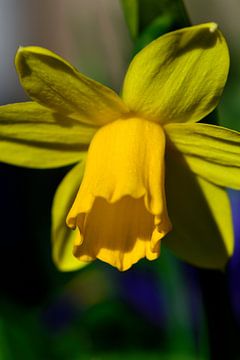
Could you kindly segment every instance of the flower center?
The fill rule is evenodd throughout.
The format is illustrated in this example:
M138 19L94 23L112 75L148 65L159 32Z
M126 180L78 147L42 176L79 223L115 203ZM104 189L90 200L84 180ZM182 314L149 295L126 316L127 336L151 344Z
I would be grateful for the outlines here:
M124 269L129 267L140 258L145 256L151 259L158 257L160 239L170 230L171 226L167 214L164 184L164 161L165 139L164 131L160 125L140 118L130 118L117 120L99 129L95 135L90 145L84 177L77 196L72 208L69 213L67 221L68 225L73 228L78 226L81 236L80 242L75 246L75 256L81 259L88 260L98 257L113 264L119 268ZM134 256L130 254L135 251Z

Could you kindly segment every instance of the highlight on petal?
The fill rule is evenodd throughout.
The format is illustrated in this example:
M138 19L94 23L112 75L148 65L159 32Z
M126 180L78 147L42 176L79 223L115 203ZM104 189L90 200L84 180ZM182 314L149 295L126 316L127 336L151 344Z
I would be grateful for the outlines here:
M227 262L233 253L234 247L234 237L230 203L226 191L222 188L214 185L201 178L194 175L188 167L181 155L167 150L166 169L166 192L168 208L173 227L172 232L167 235L163 242L164 245L171 249L175 255L193 265L205 268L220 269L224 269Z
M86 262L82 262L76 259L73 254L73 247L74 243L79 241L78 238L80 236L79 232L70 230L66 225L65 221L67 214L70 209L82 180L85 165L85 161L83 161L77 165L64 177L57 190L54 199L52 209L52 252L53 260L58 269L62 271L71 271L79 269L86 265Z
M151 43L135 56L130 65L124 81L123 90L123 99L130 109L139 115L160 123L179 122L196 122L204 117L214 109L218 102L227 78L229 66L229 58L228 49L224 38L214 23L208 23L178 30L162 36Z
M183 154L186 162L191 170L196 174L217 185L231 188L239 190L240 188L240 133L235 131L218 126L203 124L170 124L165 126L165 130L168 136L169 140L167 143L173 150L175 149Z
M84 177L76 199L68 215L67 224L73 228L78 227L81 235L79 241L75 243L74 255L82 261L90 261L97 258L109 263L121 270L125 270L140 259L146 257L151 260L157 258L160 252L160 240L172 228L167 214L164 185L164 162L165 136L162 128L158 124L138 118L131 118L118 120L101 128L95 135L90 145Z
M84 123L94 124L100 126L117 119L127 112L126 106L115 92L109 88L87 77L80 73L64 59L49 50L39 47L20 47L16 55L15 63L20 79L22 85L30 97L41 104L50 108L55 111Z
M35 102L26 102L0 106L0 161L15 165L36 168L52 168L71 164L78 161L84 157L91 140L97 128L84 125L75 120L65 117L58 113L55 113Z

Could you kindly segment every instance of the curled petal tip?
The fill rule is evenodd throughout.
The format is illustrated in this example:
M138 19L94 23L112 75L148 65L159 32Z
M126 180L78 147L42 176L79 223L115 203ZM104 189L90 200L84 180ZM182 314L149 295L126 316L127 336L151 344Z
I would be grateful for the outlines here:
M17 53L21 52L23 48L23 46L19 46L17 50Z
M209 29L210 33L214 33L218 28L218 24L214 22L213 21L210 25Z
M74 219L70 218L71 219L67 219L66 224L70 229L75 230L76 229L76 225Z

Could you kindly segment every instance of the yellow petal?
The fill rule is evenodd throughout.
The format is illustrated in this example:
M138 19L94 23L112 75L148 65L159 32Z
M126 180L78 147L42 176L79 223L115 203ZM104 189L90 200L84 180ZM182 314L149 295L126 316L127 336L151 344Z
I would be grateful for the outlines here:
M75 166L65 177L60 184L56 192L53 203L52 210L52 252L53 260L58 269L62 271L71 271L79 269L86 265L86 263L80 261L75 258L73 254L73 244L78 241L80 235L78 231L72 231L66 226L65 221L68 212L76 195L83 176L85 162L83 161Z
M200 267L216 269L223 269L233 252L234 244L232 219L230 203L227 194L225 190L206 181L194 175L188 167L181 155L177 156L174 152L168 151L166 163L166 192L169 215L171 219L173 228L172 232L168 234L163 243L173 251L175 255L192 264Z
M168 145L174 149L181 152L184 156L186 162L190 168L194 173L203 177L207 180L219 185L235 189L240 189L240 133L232 130L217 126L205 124L171 124L164 126L169 138Z
M136 55L131 63L125 78L123 89L123 99L130 109L137 114L161 123L178 122L196 122L212 111L216 106L223 89L227 77L229 65L229 57L226 43L221 33L217 28L216 24L210 23L182 29L169 33L159 38L151 43Z
M96 131L96 127L90 127L56 113L51 112L48 108L42 106L34 102L26 102L0 106L0 161L16 165L34 168L52 168L67 165L78 161L85 156L88 145Z
M39 47L20 47L17 53L15 63L20 79L22 85L30 97L41 104L48 107L66 116L79 120L80 122L93 124L102 125L117 119L128 110L118 96L114 91L87 77L80 73L66 61L54 53L46 49Z
M80 259L86 261L98 258L111 264L121 270L125 270L141 258L146 256L150 260L154 259L159 255L161 238L170 230L171 226L168 218L165 199L164 180L164 160L165 138L163 130L158 124L137 118L132 118L127 120L118 120L100 129L95 135L90 145L84 178L74 204L68 215L67 223L71 228L78 226L81 236L80 241L76 243L74 253Z

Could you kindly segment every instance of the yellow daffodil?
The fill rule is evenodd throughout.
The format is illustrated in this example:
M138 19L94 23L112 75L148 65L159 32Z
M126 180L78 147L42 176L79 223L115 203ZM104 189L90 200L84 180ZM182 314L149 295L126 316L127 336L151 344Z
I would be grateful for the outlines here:
M224 38L214 22L183 29L164 35L151 43L134 57L125 76L121 98L112 90L84 76L66 61L50 51L39 47L27 47L19 49L16 56L16 67L23 87L33 101L2 106L0 110L0 160L11 164L39 168L57 167L78 162L62 181L55 195L52 214L53 259L61 270L74 270L97 258L109 263L121 270L125 270L142 258L155 259L159 256L161 239L179 257L198 266L214 268L223 268L233 251L234 244L230 206L224 187L240 189L240 134L224 128L196 122L202 119L216 107L226 81L229 65L228 49ZM67 224L73 231L64 226L67 213Z

